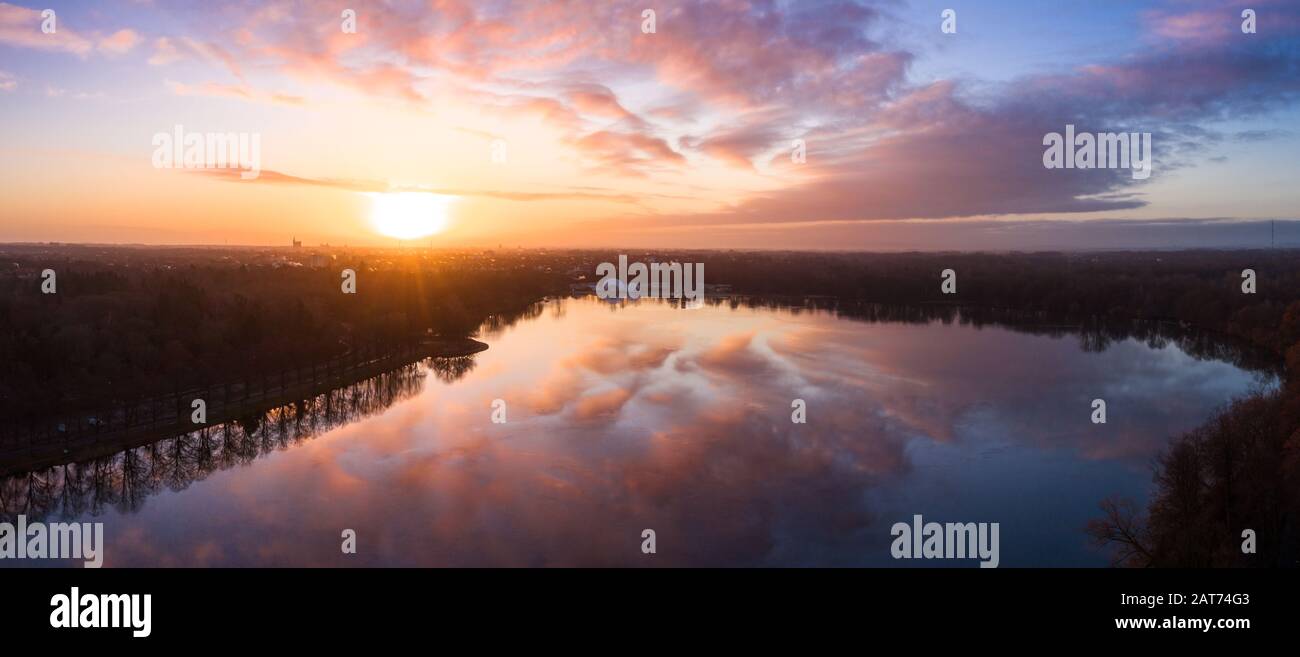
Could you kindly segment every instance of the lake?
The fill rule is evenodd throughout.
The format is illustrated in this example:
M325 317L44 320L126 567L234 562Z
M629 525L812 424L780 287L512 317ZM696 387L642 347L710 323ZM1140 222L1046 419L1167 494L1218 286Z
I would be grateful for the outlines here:
M929 522L999 522L1001 566L1105 566L1108 561L1082 530L1104 498L1120 495L1144 505L1151 491L1152 460L1169 438L1194 427L1235 396L1277 384L1274 375L1234 366L1201 338L1184 340L1042 328L1027 330L912 314L903 321L866 321L819 310L725 302L691 310L653 302L610 304L589 297L547 300L522 317L496 320L478 336L491 348L468 359L426 360L257 418L154 443L101 460L10 477L0 487L4 516L104 522L106 566L975 566L975 561L897 561L890 556L891 526L920 514ZM341 532L356 533L356 554L341 553ZM1093 423L1093 399L1105 399L1107 422ZM641 552L645 529L655 531L655 554ZM795 399L804 400L806 423L791 422Z

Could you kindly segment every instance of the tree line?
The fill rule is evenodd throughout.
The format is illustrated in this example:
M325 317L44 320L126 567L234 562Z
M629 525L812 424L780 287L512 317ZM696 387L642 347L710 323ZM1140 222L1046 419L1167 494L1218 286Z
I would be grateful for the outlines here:
M1102 514L1085 529L1100 545L1110 550L1117 565L1141 567L1300 566L1300 349L1300 250L1220 251L989 254L926 253L876 254L725 253L706 258L706 276L710 283L730 283L737 292L760 295L826 295L842 305L847 301L904 306L957 306L986 313L998 309L1089 327L1114 326L1137 320L1195 328L1253 346L1272 356L1282 373L1281 387L1236 399L1196 429L1172 439L1154 466L1155 493L1145 509L1130 500L1102 500ZM943 294L940 273L947 268L956 273L956 294ZM1255 273L1255 292L1243 292L1244 269ZM1202 343L1202 354L1227 353Z
M6 371L0 379L0 418L17 422L170 393L174 390L246 379L328 360L361 345L396 345L430 336L469 337L492 315L518 312L564 283L551 274L518 268L494 268L472 261L431 265L414 256L372 264L361 258L318 269L203 261L180 266L114 266L98 260L74 259L20 263L20 273L53 269L58 276L55 294L41 294L39 279L20 275L0 276L0 359ZM343 294L339 272L346 267L358 272L356 294Z

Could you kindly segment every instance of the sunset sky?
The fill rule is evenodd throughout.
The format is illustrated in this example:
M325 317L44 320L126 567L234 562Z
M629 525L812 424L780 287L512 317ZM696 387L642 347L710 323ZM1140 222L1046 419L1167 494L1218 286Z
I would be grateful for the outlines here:
M414 2L59 2L0 6L0 240L202 244L397 243L380 232L375 211L437 213L438 232L416 242L450 246L636 246L799 248L1000 248L1238 244L1250 220L1295 219L1300 213L1300 4L1292 0L1026 2L937 1L504 2L473 0ZM1134 180L1126 170L1044 169L1042 138L1069 123L1086 132L1152 132L1156 160L1149 180ZM185 131L260 134L261 175L246 181L233 171L154 168L154 135ZM1242 8L1257 12L1257 34L1242 33ZM946 7L958 14L955 35L939 30ZM795 139L806 140L807 162L790 161ZM42 33L42 11L56 11L56 33ZM355 34L340 29L347 7L357 13ZM656 32L642 33L644 9L656 11ZM504 146L504 162L493 162L494 142Z

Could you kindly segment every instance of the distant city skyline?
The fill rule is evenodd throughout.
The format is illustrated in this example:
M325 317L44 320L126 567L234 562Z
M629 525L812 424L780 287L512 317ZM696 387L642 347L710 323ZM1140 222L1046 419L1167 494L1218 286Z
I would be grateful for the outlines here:
M1300 151L1300 4L1279 0L1105 1L1057 7L1037 2L659 2L549 3L441 0L363 4L349 32L342 3L254 2L59 2L0 5L0 242L287 245L294 238L312 244L471 246L907 250L1267 248L1271 220L1278 220L1277 246L1300 246L1300 169L1294 154ZM1090 132L1151 133L1155 160L1147 180L1116 169L1048 169L1043 163L1044 135L1071 127ZM223 169L188 170L170 159L173 132L177 155L189 134L254 136L256 176ZM944 9L955 9L955 33L942 31ZM47 7L55 12L58 29L42 30ZM1244 10L1253 11L1255 32L1243 31Z

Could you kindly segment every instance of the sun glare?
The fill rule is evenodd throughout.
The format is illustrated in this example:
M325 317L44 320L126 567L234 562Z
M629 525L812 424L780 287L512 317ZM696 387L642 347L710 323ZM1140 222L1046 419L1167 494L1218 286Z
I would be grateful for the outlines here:
M370 219L373 227L377 232L386 236L404 240L420 238L439 233L446 228L448 207L455 197L423 192L398 192L396 193L375 193L369 194L372 204Z

